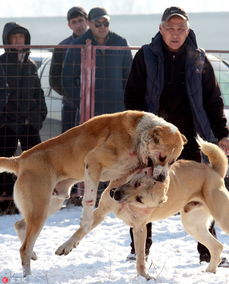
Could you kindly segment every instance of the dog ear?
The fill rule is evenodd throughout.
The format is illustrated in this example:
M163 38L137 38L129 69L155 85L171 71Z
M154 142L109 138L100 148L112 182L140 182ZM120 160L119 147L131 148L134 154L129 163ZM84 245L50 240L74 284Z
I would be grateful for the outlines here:
M188 141L186 137L182 134L181 137L182 135L182 139L184 143L184 145L187 144Z

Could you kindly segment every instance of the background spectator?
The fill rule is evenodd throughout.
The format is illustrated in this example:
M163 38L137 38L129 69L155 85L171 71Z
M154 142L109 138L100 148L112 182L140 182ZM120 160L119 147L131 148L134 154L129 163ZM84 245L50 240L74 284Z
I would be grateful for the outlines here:
M95 115L107 113L111 113L124 110L123 98L124 90L132 61L131 50L101 50L97 49L96 54L95 94ZM88 17L89 30L83 35L71 43L75 45L85 44L87 39L90 39L93 45L122 46L128 46L127 40L109 30L110 17L104 8L97 7L90 10ZM65 97L71 105L74 106L75 114L75 118L68 126L69 128L80 123L80 81L81 71L80 67L81 59L81 53L79 48L72 48L67 51L64 64L62 76Z
M3 36L3 45L15 45L11 48L5 48L4 54L0 56L0 112L0 156L4 156L9 157L14 155L18 146L18 141L20 141L21 149L24 151L41 142L39 131L46 116L47 112L43 90L41 88L40 81L37 74L37 69L35 63L28 58L30 53L29 49L20 47L25 44L30 45L30 33L26 28L19 25L14 22L10 22L4 25ZM12 197L14 180L11 174L0 174L0 196L5 197ZM8 207L10 201L0 202L1 209L4 210Z
M206 140L212 140L212 132L217 139L220 147L228 154L229 148L228 129L226 125L226 118L224 114L224 106L219 86L216 80L213 69L203 50L198 48L195 35L189 26L189 19L187 13L182 9L178 7L170 7L165 10L162 16L159 31L153 39L151 43L145 45L136 53L128 80L125 92L125 105L126 109L149 111L163 117L168 121L176 125L179 129L187 138L188 142L185 146L180 158L194 160L200 162L201 158L200 152L197 144L195 140L197 133ZM198 242L198 250L200 254L200 261L210 261L210 253L206 247ZM146 255L148 255L151 244L151 225L147 225ZM130 258L135 258L135 252L133 240L132 241ZM213 224L209 230L214 236L216 236ZM224 258L224 264L228 262Z
M69 28L73 31L72 35L60 42L59 45L68 45L72 44L73 40L77 38L86 32L88 28L87 21L87 14L85 10L81 7L72 7L67 14L67 19ZM49 78L50 86L58 93L63 96L64 96L61 80L61 76L66 50L65 48L55 48L53 54L50 69ZM70 128L69 123L75 119L75 110L70 102L69 103L66 97L63 98L62 119L62 132Z

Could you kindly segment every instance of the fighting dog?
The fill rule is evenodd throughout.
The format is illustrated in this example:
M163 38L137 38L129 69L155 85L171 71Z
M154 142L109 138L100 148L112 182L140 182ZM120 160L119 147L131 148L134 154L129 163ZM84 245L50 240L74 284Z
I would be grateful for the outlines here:
M84 180L85 186L85 191L83 199L83 217L81 223L85 231L90 230L92 219L92 213L94 208L99 181L108 181L117 179L139 167L146 165L150 159L159 171L158 176L166 176L166 165L177 159L186 143L186 139L175 126L152 114L138 111L127 111L118 113L97 116L79 126L75 127L60 135L35 146L17 157L8 158L0 157L0 173L5 171L16 174L17 178L14 188L14 200L24 219L16 223L15 227L22 244L20 251L24 276L31 274L30 263L30 258L36 259L33 247L36 240L48 215L58 210L67 196L73 184Z
M222 258L220 256L224 246L210 234L208 230L210 224L213 218L214 218L222 230L229 234L229 194L224 184L224 177L227 171L227 158L224 153L217 145L204 141L199 137L198 143L202 152L208 157L210 164L198 163L193 161L179 160L174 163L169 170L169 174L163 182L156 181L151 177L144 174L144 170L138 173L127 183L115 189L111 188L115 185L111 183L101 196L98 208L94 210L93 224L92 229L104 220L106 214L113 212L128 225L133 227L134 243L137 257L136 262L137 273L149 280L151 278L146 268L145 261L146 224L152 221L163 219L180 212L183 225L185 230L198 241L205 245L209 250L211 255L211 259L206 271L211 272L216 272L216 268ZM72 247L76 247L86 234L81 226L69 241ZM70 251L60 251L64 254L68 254ZM59 250L56 254L60 254Z

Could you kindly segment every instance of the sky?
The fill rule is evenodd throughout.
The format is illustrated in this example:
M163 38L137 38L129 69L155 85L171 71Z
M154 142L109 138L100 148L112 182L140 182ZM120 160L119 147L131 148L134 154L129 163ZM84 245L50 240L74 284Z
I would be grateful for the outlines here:
M37 284L185 284L225 284L229 283L229 268L218 268L217 273L215 274L204 272L207 266L206 262L199 264L199 259L196 247L197 243L184 231L180 221L180 216L176 215L164 220L154 222L152 227L153 237L153 243L148 260L149 273L155 278L147 282L144 278L136 275L135 262L127 262L126 258L130 251L129 227L113 215L109 214L105 219L103 223L98 226L83 239L77 247L68 256L59 256L55 255L55 250L72 235L74 231L78 228L82 207L74 207L61 210L49 218L35 244L34 250L38 256L38 260L32 262L32 275L25 280L22 277L22 272L19 251L20 243L13 228L13 224L20 219L20 215L0 216L0 283L4 283ZM223 256L229 257L229 237L216 226L218 238L224 245Z
M0 17L26 17L49 16L65 16L69 8L73 6L81 6L85 8L87 12L92 8L98 6L106 8L111 15L122 14L152 14L157 13L161 14L164 10L166 8L174 5L182 7L189 12L206 12L229 11L229 0L160 0L162 1L154 0L84 0L21 0L9 0L5 1L1 0Z

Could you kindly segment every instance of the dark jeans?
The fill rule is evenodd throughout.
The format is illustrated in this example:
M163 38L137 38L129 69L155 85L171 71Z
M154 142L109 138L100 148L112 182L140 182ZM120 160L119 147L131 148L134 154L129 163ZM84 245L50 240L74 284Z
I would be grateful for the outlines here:
M187 146L185 146L183 151L179 158L180 159L193 160L199 162L201 162L201 155L198 149L198 148L197 144L189 145L187 143ZM145 248L146 256L147 254L148 256L150 247L151 247L152 241L151 233L152 225L153 224L149 223L146 225L147 229L147 236L146 241ZM197 249L200 255L208 255L210 259L210 253L208 249L205 246L198 242ZM132 228L130 228L130 232L131 242L130 244L131 248L131 253L135 253L134 242ZM216 233L214 227L214 222L210 225L209 231L214 237L216 237Z
M41 142L38 130L29 125L25 125L20 127L20 129L17 133L10 128L6 126L0 127L0 156L10 157L14 155L17 149L18 141L20 141L22 151L27 150L37 144ZM0 173L0 195L12 196L14 183L16 179L14 175L7 173ZM9 201L0 202L0 209L3 210L7 208Z

